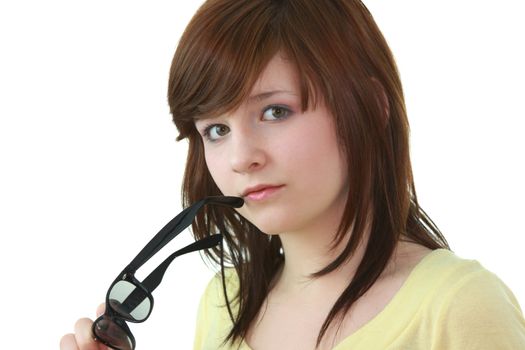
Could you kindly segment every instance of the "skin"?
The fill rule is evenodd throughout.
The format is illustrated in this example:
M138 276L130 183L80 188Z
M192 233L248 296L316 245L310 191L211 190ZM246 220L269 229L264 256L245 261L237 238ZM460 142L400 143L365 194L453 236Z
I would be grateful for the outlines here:
M60 341L60 350L108 350L109 348L93 340L93 337L91 333L91 328L93 320L86 318L80 318L75 324L74 329L74 333L67 334L62 337ZM101 304L97 309L96 313L97 317L103 314L105 308L105 304Z
M272 284L272 289L247 337L247 341L253 349L267 349L288 348L314 349L318 332L330 308L352 278L366 248L361 244L349 260L338 269L315 280L307 279L308 275L323 268L341 252L350 235L335 249L330 249L332 240L342 217L348 190L345 158L341 153L337 143L333 118L320 100L316 108L302 112L297 72L294 67L284 56L277 54L270 62L255 84L249 98L235 111L210 119L196 121L195 125L203 139L207 166L216 184L224 195L241 196L246 188L261 184L282 185L281 189L263 201L255 201L245 198L245 205L237 211L266 234L280 235L285 256L285 262ZM377 282L355 305L349 318L345 318L339 335L329 331L326 338L330 340L321 344L321 349L329 349L367 322L383 309L399 289L415 265L430 251L426 248L410 243L399 243L391 261ZM92 320L84 318L77 321L74 334L66 334L61 341L61 350L98 350L107 348L92 340L91 331ZM97 314L104 312L102 304ZM368 240L368 230L364 237Z

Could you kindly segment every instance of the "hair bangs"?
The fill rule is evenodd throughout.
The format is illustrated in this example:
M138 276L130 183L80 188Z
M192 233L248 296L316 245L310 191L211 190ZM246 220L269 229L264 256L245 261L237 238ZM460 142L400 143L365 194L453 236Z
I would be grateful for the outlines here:
M279 35L272 27L272 15L271 11L250 11L251 7L240 6L234 2L224 4L209 2L202 6L187 27L180 41L173 59L168 92L168 100L173 120L179 132L178 140L188 137L195 129L193 124L194 120L215 117L236 109L248 96L254 84L268 62L278 50L280 45ZM250 16L250 12L257 12L258 16Z
M168 100L173 120L179 132L178 141L195 133L194 120L216 117L236 109L247 99L254 85L272 57L280 53L298 69L302 107L304 111L308 108L310 100L314 100L315 106L319 78L314 69L303 69L316 65L305 61L309 55L301 50L302 36L293 28L296 24L293 19L296 14L293 8L287 8L286 2L272 1L251 1L248 7L245 1L219 2L210 1L204 4L191 21L182 36L174 56L171 67L168 91Z

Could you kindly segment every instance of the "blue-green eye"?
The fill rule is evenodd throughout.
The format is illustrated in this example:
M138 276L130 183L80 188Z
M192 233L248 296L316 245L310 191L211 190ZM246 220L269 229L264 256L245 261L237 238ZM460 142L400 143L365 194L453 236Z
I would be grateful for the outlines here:
M268 107L263 111L263 118L267 118L266 119L270 118L276 120L284 119L289 116L291 112L288 108L283 106L277 105L273 105Z

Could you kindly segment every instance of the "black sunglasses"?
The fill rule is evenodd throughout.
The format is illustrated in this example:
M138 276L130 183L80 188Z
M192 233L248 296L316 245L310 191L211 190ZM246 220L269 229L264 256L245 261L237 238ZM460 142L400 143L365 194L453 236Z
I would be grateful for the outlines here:
M136 271L164 246L192 223L199 209L208 204L219 205L240 208L245 203L241 197L217 196L203 199L182 211L159 231L112 283L106 295L106 306L105 313L94 321L92 328L92 332L96 340L113 349L120 350L134 350L136 343L134 337L125 321L137 323L144 322L151 313L153 305L153 298L151 294L160 283L169 265L176 257L188 253L217 246L222 240L222 234L214 234L193 243L175 252L168 257L141 282L136 279L134 275Z

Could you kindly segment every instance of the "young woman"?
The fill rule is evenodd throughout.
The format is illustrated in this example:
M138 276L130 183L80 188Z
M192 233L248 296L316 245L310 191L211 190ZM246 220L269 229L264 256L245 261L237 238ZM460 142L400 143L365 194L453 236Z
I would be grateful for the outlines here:
M188 138L189 149L183 186L183 202L185 207L207 196L224 195L244 197L244 206L234 211L219 207L206 207L197 217L192 228L197 239L218 231L225 233L226 253L214 248L206 253L218 263L223 258L231 266L211 281L201 300L194 349L525 349L525 322L517 300L501 280L475 261L461 259L451 252L445 238L418 204L409 157L408 125L401 84L392 53L367 9L359 0L210 0L204 3L187 27L175 54L170 75L168 99L180 140ZM76 334L63 337L61 349L97 348L90 333L90 321L77 322Z

